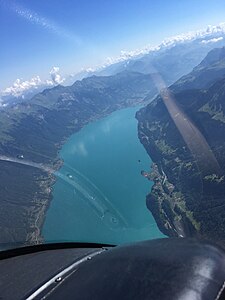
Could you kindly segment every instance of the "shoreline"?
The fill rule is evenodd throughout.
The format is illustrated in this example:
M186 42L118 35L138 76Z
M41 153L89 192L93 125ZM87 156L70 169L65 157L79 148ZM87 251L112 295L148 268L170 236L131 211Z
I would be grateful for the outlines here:
M61 150L63 146L69 139L72 135L77 133L85 126L91 123L99 120L104 118L108 116L114 112L124 109L128 109L133 107L144 106L150 101L139 101L136 103L128 106L124 105L120 105L109 111L106 111L100 114L94 115L96 116L91 116L88 120L84 120L80 125L78 130L74 131L72 134L67 137L64 137L58 144L57 154L58 158L53 164L52 169L55 171L50 174L47 178L47 182L45 186L41 186L41 190L44 187L45 192L43 193L47 196L46 200L39 209L37 206L37 211L33 216L32 214L32 219L34 219L35 225L35 231L31 234L28 233L26 242L30 244L36 244L45 243L44 239L42 235L42 231L46 216L47 210L48 210L53 199L53 195L52 193L53 187L57 179L53 173L57 171L63 166L64 162L59 156ZM38 200L42 202L42 197ZM135 119L135 114L134 117Z

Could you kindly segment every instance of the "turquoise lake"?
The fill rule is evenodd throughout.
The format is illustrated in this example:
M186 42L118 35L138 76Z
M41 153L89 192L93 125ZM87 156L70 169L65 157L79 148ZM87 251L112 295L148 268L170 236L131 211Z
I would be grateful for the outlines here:
M57 180L53 187L53 198L48 209L42 233L46 241L68 241L91 242L118 244L141 240L157 238L165 236L159 230L152 215L146 206L146 196L150 191L152 183L140 175L142 170L150 170L151 161L144 148L137 138L137 121L134 116L139 107L133 107L127 109L119 110L104 118L90 123L69 138L60 151L60 157L64 160L64 164L56 174Z

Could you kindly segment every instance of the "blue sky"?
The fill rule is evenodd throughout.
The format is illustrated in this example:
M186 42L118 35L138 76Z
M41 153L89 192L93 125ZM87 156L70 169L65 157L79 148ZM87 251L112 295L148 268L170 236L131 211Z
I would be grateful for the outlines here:
M153 0L96 0L23 0L19 1L0 0L0 35L1 39L0 54L0 64L1 76L0 89L9 86L18 78L28 79L33 76L38 75L44 78L48 76L50 69L54 66L58 66L63 74L78 72L82 67L87 67L103 63L108 56L118 56L121 50L131 50L142 47L148 44L156 45L166 37L189 31L203 28L209 24L215 25L225 21L225 5L224 0Z

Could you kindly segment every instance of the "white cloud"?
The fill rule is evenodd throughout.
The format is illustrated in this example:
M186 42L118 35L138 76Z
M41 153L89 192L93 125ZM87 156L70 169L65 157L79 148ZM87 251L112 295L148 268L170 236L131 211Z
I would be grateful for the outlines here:
M0 97L0 108L6 107L8 104L3 102L5 101Z
M202 40L201 42L204 44L212 43L216 43L223 40L223 37L217 37L219 38L214 38L207 40Z
M95 71L95 69L90 67L91 68L87 68L86 71L86 72L91 73Z
M64 77L63 79L59 73L59 67L53 67L51 71L50 70L50 75L53 83L56 84L61 84L65 79Z
M154 46L148 45L143 48L134 50L132 51L121 51L120 55L117 57L108 57L106 60L105 64L102 66L97 66L91 69L96 71L118 62L125 61L129 59L136 58L139 56L147 54L152 52L156 52L164 48L172 47L178 44L191 41L198 39L209 37L215 34L215 35L220 34L220 33L225 34L225 23L219 23L221 24L215 26L211 25L208 25L206 29L195 31L189 32L175 36L170 37L164 40L158 45ZM219 37L219 38L216 37L211 39L211 42L217 42L223 39L223 37ZM202 43L204 44L203 40Z
M23 94L27 92L32 91L41 87L52 86L62 83L65 79L60 75L58 67L53 67L49 74L50 74L51 80L47 79L48 80L41 80L40 76L35 76L29 80L16 79L12 86L9 87L4 90L0 93L0 96L7 96L11 95L17 97L23 97Z
M198 39L202 39L201 43L204 44L211 43L215 43L224 39L220 34L225 34L225 23L221 23L220 25L214 26L209 25L206 29L193 32L186 33L168 38L163 41L158 45L154 46L147 46L141 49L137 49L132 51L121 51L120 56L118 57L108 57L103 65L92 67L85 70L82 68L81 72L87 71L85 72L90 73L101 70L112 64L120 62L125 61L129 62L130 59L133 59L148 53L155 52L159 51L160 49L172 47L178 44ZM36 89L39 87L43 86L43 87L56 85L63 83L65 79L60 75L58 67L53 67L50 73L51 80L49 79L42 81L39 76L35 76L29 80L24 81L20 79L16 80L11 87L6 88L4 91L0 92L0 96L4 96L11 95L18 97L23 95L23 93L28 91L31 89ZM26 10L17 11L25 18L29 18L31 22L40 23L39 25L48 27L49 25L54 31L54 27L51 27L48 22L48 21L33 14L33 13ZM71 74L70 77L76 77L77 74Z
M12 86L5 89L2 93L3 96L12 95L17 97L23 94L23 93L31 88L35 88L34 89L43 84L39 76L35 76L29 80L23 81L20 79L16 79Z

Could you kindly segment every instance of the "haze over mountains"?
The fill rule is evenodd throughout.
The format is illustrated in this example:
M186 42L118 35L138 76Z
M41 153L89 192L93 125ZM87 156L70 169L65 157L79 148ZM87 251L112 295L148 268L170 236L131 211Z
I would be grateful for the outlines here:
M193 71L186 75L180 78L172 87L175 91L187 89L199 89L206 88L213 84L216 81L221 78L222 79L225 75L225 47L221 48L216 48L209 52L207 56L203 59L201 63L193 69Z
M205 56L209 51L215 47L220 47L224 45L225 35L225 25L222 24L217 26L209 26L206 30L185 34L168 39L164 41L159 45L155 47L149 47L131 52L123 52L120 58L114 59L109 59L109 61L106 65L96 68L91 68L80 73L64 78L61 77L59 70L55 71L53 69L59 69L55 67L51 70L49 80L41 80L39 76L36 76L30 80L24 81L17 79L17 80L12 87L6 89L0 93L0 97L2 100L2 104L10 102L22 101L25 99L29 99L36 94L51 86L59 84L71 85L77 80L94 75L104 76L115 75L115 74L126 70L148 74L159 72L169 86L183 75L191 71Z

